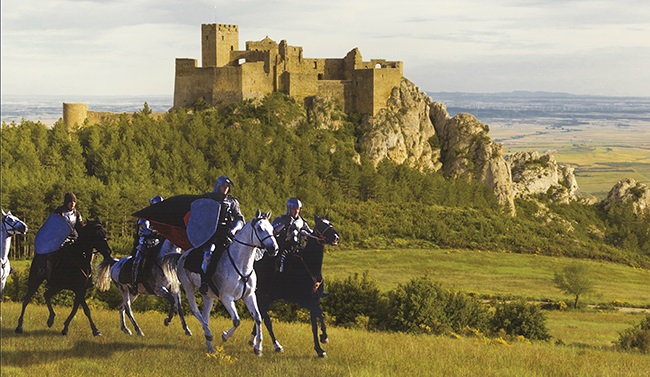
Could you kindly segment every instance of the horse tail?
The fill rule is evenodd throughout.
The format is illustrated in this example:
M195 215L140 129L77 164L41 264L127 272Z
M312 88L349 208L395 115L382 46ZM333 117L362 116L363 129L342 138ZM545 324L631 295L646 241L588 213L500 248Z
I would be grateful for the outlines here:
M179 259L182 254L178 253L171 253L164 256L162 260L162 267L163 273L168 282L170 283L172 291L180 291L180 282L177 275L177 264Z
M100 291L106 291L110 289L111 281L110 270L112 266L117 262L112 259L104 259L98 266L97 282L97 286Z

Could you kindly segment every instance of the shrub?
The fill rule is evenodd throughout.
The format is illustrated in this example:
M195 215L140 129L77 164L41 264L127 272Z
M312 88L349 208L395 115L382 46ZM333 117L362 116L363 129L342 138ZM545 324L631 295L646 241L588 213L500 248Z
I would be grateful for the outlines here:
M642 353L650 353L650 314L648 314L640 323L632 327L621 332L618 342L619 347L624 350L636 350Z
M347 326L354 326L358 324L358 317L363 316L370 318L377 318L381 299L381 293L375 282L370 280L367 271L360 276L356 274L349 276L344 281L339 281L335 280L326 285L330 294L322 303L322 308L330 315L334 317L334 323L338 325Z
M528 339L537 340L546 340L550 338L546 324L546 319L539 306L527 303L523 301L506 303L497 305L495 313L492 319L492 331L495 333L502 331L511 336L523 336Z
M431 332L438 333L442 332L442 326L441 319L445 316L440 303L443 293L439 283L434 283L425 277L418 277L404 284L399 284L395 290L389 292L387 305L382 315L381 328L387 330L414 333Z

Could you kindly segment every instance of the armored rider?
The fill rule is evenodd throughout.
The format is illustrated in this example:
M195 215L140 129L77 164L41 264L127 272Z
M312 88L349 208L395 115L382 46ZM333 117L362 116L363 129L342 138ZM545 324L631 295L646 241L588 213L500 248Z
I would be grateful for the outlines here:
M202 271L200 292L206 294L208 290L208 282L215 271L217 263L223 253L229 245L237 232L243 228L245 222L244 217L241 212L238 200L229 194L231 188L235 185L227 176L220 176L216 181L213 191L204 195L204 197L214 200L220 204L220 209L215 233L203 247L204 253L203 262L201 266ZM217 287L212 287L215 293L218 294L215 289Z
M154 237L155 231L148 220L140 218L137 222L137 230L134 241L134 247L132 253L133 258L132 273L132 283L130 289L130 293L135 296L138 292L138 284L137 279L139 271L139 267L142 257L142 251L147 247L156 246L154 245L161 241L156 237ZM159 194L149 200L150 205L154 205L163 201L163 198Z
M61 246L65 246L74 243L78 237L78 230L85 225L84 224L82 217L76 207L77 198L73 192L66 192L64 196L64 201L62 205L54 210L54 213L63 216L73 230L71 232Z
M312 234L312 230L304 219L300 215L302 205L301 201L292 196L286 203L286 208L287 212L277 217L273 221L273 227L280 250L277 270L282 273L284 269L284 262L287 255L291 252L299 252L302 239Z

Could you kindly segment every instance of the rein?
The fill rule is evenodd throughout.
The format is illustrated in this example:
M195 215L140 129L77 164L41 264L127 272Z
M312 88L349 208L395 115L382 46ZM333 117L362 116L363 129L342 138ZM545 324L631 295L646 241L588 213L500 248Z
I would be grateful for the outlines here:
M320 282L311 271L301 255L296 254L295 257L297 257L302 263L307 272L311 278L313 282L312 293L312 295L314 295L322 284L323 284L324 280L325 279L321 279Z
M254 267L251 272L245 275L239 270L232 256L230 251L230 247L228 247L228 256L231 263L235 270L242 280L244 285L242 292L242 295L240 299L243 299L246 293L246 287L249 280L254 271ZM262 247L264 245L264 241L274 236L270 235L263 238L260 237L254 225L260 219L255 219L251 224L252 232L255 236L259 242ZM245 246L254 248L255 249L260 248L260 246L250 243L247 243L235 238L233 241ZM255 241L254 240L251 234L251 242Z
M327 228L325 230L321 231L317 229L314 229L314 233L317 233L317 236L309 235L307 236L314 239L321 245L325 245L326 243L326 232L333 228L332 224L328 224Z

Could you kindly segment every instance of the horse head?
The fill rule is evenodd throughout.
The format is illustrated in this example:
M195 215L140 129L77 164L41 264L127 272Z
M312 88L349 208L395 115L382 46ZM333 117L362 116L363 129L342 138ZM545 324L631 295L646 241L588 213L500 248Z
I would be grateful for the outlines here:
M340 237L337 231L333 226L327 216L321 217L314 215L315 225L313 230L313 234L316 238L319 243L324 245L337 246L340 239Z
M11 214L10 211L6 213L2 210L2 228L6 231L9 236L13 236L17 234L25 234L28 228L26 224L15 216Z
M273 227L270 222L271 212L263 213L258 209L255 214L255 218L251 221L255 235L267 253L273 256L278 255L279 247L273 233Z
M88 247L101 253L105 259L112 259L111 256L112 251L108 243L106 233L99 218L97 218L86 223L86 224L79 232L79 241L83 240Z

